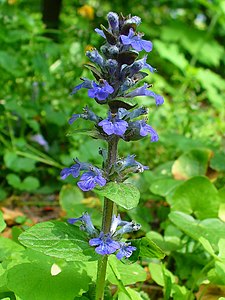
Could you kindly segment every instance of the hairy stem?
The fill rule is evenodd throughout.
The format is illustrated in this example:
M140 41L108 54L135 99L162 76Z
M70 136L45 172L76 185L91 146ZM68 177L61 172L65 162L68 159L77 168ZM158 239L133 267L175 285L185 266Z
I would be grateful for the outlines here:
M105 280L107 265L108 255L104 255L98 262L97 278L96 285L96 291L95 300L103 300L104 298L104 294ZM105 171L107 175L108 179L112 167L116 161L117 157L117 152L118 140L119 140L117 136L113 136L111 140L108 143L108 157L106 162ZM110 230L114 204L111 200L105 197L104 202L103 214L102 221L102 229L101 229L104 233L108 233Z

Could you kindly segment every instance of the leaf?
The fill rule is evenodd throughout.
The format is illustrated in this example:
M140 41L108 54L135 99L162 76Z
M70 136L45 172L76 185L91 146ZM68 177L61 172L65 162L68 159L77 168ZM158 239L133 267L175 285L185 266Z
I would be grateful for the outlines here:
M110 263L111 268L107 269L107 278L110 282L112 284L117 284L118 280L120 280L121 281L123 285L127 285L134 284L137 282L142 282L146 280L146 273L144 269L137 263L129 264L124 264L120 261L113 255L109 256L109 265ZM112 272L111 267L113 271L114 272Z
M24 251L24 247L8 238L0 237L0 261L2 261L6 259L8 259L13 255L15 256L16 251L17 252Z
M180 50L177 44L171 43L166 43L159 40L155 40L154 43L154 45L158 52L161 57L168 60L173 64L178 67L183 72L188 65L188 62L185 57L183 53Z
M225 82L223 78L209 69L198 68L198 71L196 75L196 79L200 82L201 86L206 90L208 99L212 103L214 107L218 109L219 111L224 108L224 99L222 95L225 88Z
M102 25L100 25L100 26L104 33L106 37L107 42L112 45L115 45L117 42L117 40L115 36L110 32Z
M151 262L150 264L149 262L149 270L151 274L152 279L159 285L164 287L166 283L165 280L166 277L170 277L172 283L176 282L175 281L175 277L170 271L165 269L164 266L160 263Z
M74 297L82 295L86 291L88 290L88 286L90 279L84 271L80 270L79 266L73 265L73 267L66 265L60 268L62 270L56 275L52 275L51 272L52 265L48 263L40 262L36 263L23 263L15 266L8 271L8 287L17 295L23 299L30 299L41 300L45 299L58 300L66 299L69 300L73 300Z
M134 185L130 184L109 182L107 185L100 189L95 189L94 191L98 194L102 196L106 197L117 204L124 208L128 210L133 208L137 206L139 201L140 196L140 192L139 191Z
M94 260L98 259L98 256L92 247L89 245L86 233L82 231L76 226L61 222L44 222L35 225L23 233L19 237L19 241L27 247L53 257L62 258L68 261L85 261Z
M202 237L209 241L214 250L218 250L218 245L219 241L221 238L225 239L225 223L218 219L214 218L206 219L201 221L197 220L196 221L193 217L181 212L175 211L176 212L171 212L169 215L169 219L181 230L186 234L195 240L199 241L200 237Z
M155 194L160 195L165 197L166 196L171 192L178 186L183 182L181 181L175 180L171 178L164 178L154 181L150 186L150 191Z
M207 177L200 176L196 176L188 180L180 185L174 190L166 198L171 207L172 211L178 211L183 212L189 214L193 214L199 219L203 219L217 217L220 203L218 192L214 185L210 181Z
M29 177L26 177L23 181L21 185L21 190L32 191L36 191L34 190L38 189L40 184L38 179L32 176L27 176Z
M69 130L66 134L66 136L73 136L78 134L83 135L89 136L96 139L103 139L103 136L99 134L99 132L97 130L93 129L80 129L78 130Z
M172 167L172 173L175 179L179 180L183 180L188 179L194 176L201 175L206 175L207 170L209 161L212 156L212 151L211 151L207 149L193 149L181 155L174 163Z
M69 185L64 185L61 190L59 196L59 202L63 210L67 213L67 217L74 217L76 214L77 216L77 210L76 212L77 205L84 197L83 198L83 194L79 188L75 186Z
M0 67L4 69L4 70L8 72L12 75L14 76L21 75L20 71L19 70L19 66L17 58L17 56L15 55L10 54L5 51L0 51Z
M216 152L210 161L210 167L215 170L221 172L225 172L225 157L224 153L220 153Z
M7 151L4 156L4 160L7 167L8 168L14 171L19 172L21 171L30 172L35 169L35 161L29 158L25 158L19 157L13 152Z
M120 291L118 295L118 300L131 300L129 299L136 300L143 300L143 299L139 293L133 289L128 287L127 286L126 291L129 295L129 298L124 292Z
M32 191L36 190L39 186L39 182L37 178L30 176L26 177L21 183L21 179L15 174L11 174L13 173L6 175L6 178L9 184L15 188L21 190Z
M6 224L3 218L3 215L1 211L0 212L0 232L1 232L6 228Z
M155 258L162 259L165 257L165 253L150 239L146 237L142 237L144 238L133 240L132 241L132 245L136 247L137 249L134 253L135 257L137 255L141 257L151 258Z
M98 81L102 78L102 74L100 72L96 67L91 64L84 64L84 67L88 68L87 69L91 71L94 76Z

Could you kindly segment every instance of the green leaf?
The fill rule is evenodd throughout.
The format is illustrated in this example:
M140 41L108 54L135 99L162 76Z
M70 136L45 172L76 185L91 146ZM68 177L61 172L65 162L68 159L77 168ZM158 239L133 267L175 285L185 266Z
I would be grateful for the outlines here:
M113 255L109 256L109 262L111 268L107 269L107 279L113 284L117 284L118 280L120 280L121 281L123 285L127 285L134 284L137 282L142 282L146 280L146 273L144 269L137 263L129 264L124 264L120 261ZM111 267L114 271L112 273Z
M84 292L88 290L88 286L90 279L84 271L79 269L79 265L74 265L71 267L68 265L58 267L58 274L54 274L52 271L54 266L51 264L39 261L38 263L23 263L15 266L8 271L8 287L17 295L23 299L30 299L41 300L45 299L58 300L66 299L69 300L73 300L77 296L81 296Z
M150 239L146 237L142 237L144 238L133 240L132 241L132 245L134 245L137 249L134 253L135 257L136 256L151 258L155 258L162 259L165 257L165 253Z
M132 299L133 300L143 300L143 299L139 293L133 289L128 287L127 286L126 290L129 295L129 298L124 292L120 291L118 295L118 300L128 300Z
M82 135L89 136L96 139L103 139L103 138L99 133L97 130L93 129L80 129L76 130L69 130L66 135L69 136L74 136L78 134Z
M7 193L4 189L0 187L0 201L5 200L6 196L7 198Z
M26 172L30 172L35 169L35 163L36 163L33 159L27 158L23 158L18 156L13 152L7 151L4 156L4 160L7 167L8 168L16 172L24 171Z
M0 261L2 261L6 259L9 259L11 255L15 255L16 252L24 251L24 247L8 238L0 237Z
M161 57L168 60L176 66L183 72L188 65L188 62L185 57L183 53L180 50L177 44L173 43L166 43L159 40L155 40L154 43L154 45L158 52Z
M159 179L153 182L150 186L150 191L155 194L157 195L166 196L171 192L178 186L183 182L181 181L175 180L171 178L162 178L164 179Z
M218 250L218 245L219 241L221 238L225 239L225 223L218 219L214 218L202 220L203 221L195 220L193 217L181 212L171 212L169 215L169 219L181 230L186 234L191 237L195 240L199 241L200 237L202 237L208 240L213 248L213 249Z
M74 217L76 214L77 216L77 206L84 197L83 194L79 188L75 186L69 185L64 185L61 190L59 196L59 202L63 210L67 213L67 217Z
M33 191L34 191L39 188L39 186L40 184L38 179L32 176L29 176L25 178L22 183L21 186L20 190Z
M100 189L95 189L94 191L98 194L102 196L106 197L117 204L124 208L128 210L133 208L137 206L139 201L140 196L140 192L139 191L134 185L130 184L109 182L107 185Z
M207 171L209 160L210 159L212 155L212 151L211 151L207 149L193 149L181 155L174 163L172 167L172 173L175 179L182 180L188 179L194 176L201 175L205 175Z
M17 56L13 55L10 54L5 51L0 51L0 67L1 67L6 71L13 75L14 76L19 75L19 67L18 63Z
M6 228L6 224L3 218L3 215L1 211L0 212L0 232L1 232Z
M170 277L172 283L175 283L175 277L170 271L165 269L163 265L160 263L151 262L150 264L149 262L149 268L151 275L152 279L159 285L164 287L166 283L165 279L166 277Z
M220 153L216 152L210 161L210 167L215 170L221 172L225 172L225 157L224 153Z
M166 198L171 207L172 211L180 211L189 214L194 214L197 218L202 219L217 217L220 203L219 195L217 190L208 178L201 176L197 176L188 180L180 185L170 194Z
M94 260L98 259L98 256L92 247L89 245L86 233L82 231L76 226L61 222L44 222L35 225L20 235L19 240L21 243L27 247L53 257L62 258L68 261L83 261Z
M37 178L30 176L26 177L21 183L21 179L15 174L11 174L13 173L6 175L6 178L9 184L15 188L24 191L22 190L28 191L32 191L36 190L39 186L39 181Z

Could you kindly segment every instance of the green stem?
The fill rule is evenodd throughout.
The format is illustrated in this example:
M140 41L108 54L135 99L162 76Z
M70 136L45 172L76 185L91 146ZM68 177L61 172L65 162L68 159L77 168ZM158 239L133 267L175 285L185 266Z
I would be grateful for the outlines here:
M95 300L102 300L104 299L104 295L105 281L107 265L108 257L107 255L103 256L102 256L98 262L97 278L96 285L96 289ZM107 178L109 178L110 172L112 167L116 161L117 157L117 152L118 140L119 140L117 136L113 136L111 140L108 143L108 157L106 162L105 171L107 175ZM114 204L113 201L112 201L107 198L104 199L104 204L102 222L102 229L101 229L104 233L108 233L110 230Z

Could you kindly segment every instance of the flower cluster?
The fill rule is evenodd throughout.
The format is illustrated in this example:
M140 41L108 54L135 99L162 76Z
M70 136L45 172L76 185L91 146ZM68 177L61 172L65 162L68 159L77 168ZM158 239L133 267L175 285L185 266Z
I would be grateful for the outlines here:
M103 176L103 171L94 166L89 163L83 163L81 162L77 159L75 159L76 164L75 164L69 168L64 168L61 172L61 179L65 179L70 175L72 175L75 179L79 176L81 171L87 171L82 174L77 184L80 189L84 191L88 191L93 189L97 184L101 186L103 186L106 184L106 180Z
M121 220L120 215L116 216L114 214L112 221L110 231L106 234L97 230L93 225L90 217L88 213L84 213L81 217L77 218L72 218L67 221L71 224L74 224L79 221L83 224L80 227L80 229L88 233L90 238L89 242L90 246L94 246L97 253L101 255L107 255L111 254L116 253L116 257L120 260L123 258L129 258L136 249L136 247L132 246L131 247L131 243L122 241L121 239L123 234L130 233L139 230L141 226L132 221L131 222L123 221Z
M73 88L72 94L76 93L81 89L87 89L89 97L94 99L100 105L108 105L108 112L107 117L98 116L86 106L82 112L73 114L68 123L71 124L78 119L93 121L96 134L95 137L100 138L108 142L115 136L127 142L141 139L148 135L150 136L150 142L156 142L160 138L153 127L149 125L147 121L148 110L143 107L136 108L136 105L131 105L133 97L144 96L153 97L157 106L163 105L164 98L151 90L152 85L145 82L141 85L138 83L148 75L145 71L153 73L157 70L147 62L148 54L141 55L143 51L150 53L153 46L151 42L144 39L143 34L137 31L137 27L141 24L141 19L136 16L129 16L127 17L111 12L107 15L108 23L108 29L101 24L101 29L94 29L105 40L99 51L95 49L85 52L91 63L85 65L92 73L95 79L81 78L82 82ZM142 172L148 168L134 160L134 156L131 155L124 159L118 158L112 169L106 174L100 169L88 163L82 163L75 159L76 164L69 168L65 168L61 173L61 178L64 179L70 175L76 178L83 172L77 184L84 191L92 190L96 185L103 186L110 180L120 182L126 179L129 172Z

